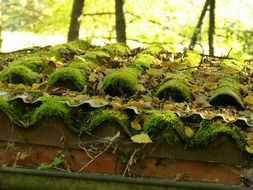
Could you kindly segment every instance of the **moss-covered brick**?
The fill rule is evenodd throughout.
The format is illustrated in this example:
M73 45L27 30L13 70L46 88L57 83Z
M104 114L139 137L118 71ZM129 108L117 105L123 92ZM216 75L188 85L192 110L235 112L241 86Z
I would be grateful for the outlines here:
M211 104L217 106L227 106L231 105L235 106L239 108L244 108L244 104L240 93L240 87L238 81L231 77L226 77L219 80L218 85L216 89L211 97L209 101L210 103Z
M246 146L246 143L245 138L242 132L239 128L232 124L227 123L223 123L219 121L215 122L207 121L205 120L200 123L200 128L188 144L190 146L205 146L209 144L213 140L220 134L226 134L232 137L235 141L238 146L241 150L245 150Z
M162 136L166 141L166 142L170 144L174 142L179 139L184 142L188 139L184 131L184 125L181 121L179 117L176 116L173 112L169 111L162 111L154 110L156 111L151 111L144 121L143 126L144 131L155 137L160 138L160 136L162 132Z
M141 52L144 54L149 54L156 57L159 57L159 54L165 52L166 50L160 45L154 45L150 46L143 51Z
M0 78L3 82L4 81L15 84L21 84L21 83L25 84L30 85L38 80L40 76L39 74L33 71L29 68L24 66L20 66L18 65L16 66L10 66L4 69L0 72Z
M156 96L160 99L172 99L173 101L180 102L187 101L187 102L191 101L192 97L191 96L191 91L185 80L186 79L179 78L175 78L167 81L160 86L155 93Z
M75 56L73 60L68 66L69 67L75 68L80 70L84 70L87 74L91 72L98 67L98 65L91 62L85 60L83 57L79 56Z
M104 109L98 109L100 110L93 111L89 120L89 124L85 127L81 129L82 131L87 132L91 131L100 126L105 122L114 122L120 125L126 133L130 136L131 136L131 134L129 130L129 120L128 116L124 113L116 110Z
M121 56L126 53L126 52L130 50L128 46L126 44L122 43L115 43L113 44L108 44L98 49L102 49L100 50L105 51L108 53L110 54L108 55L115 56Z
M80 40L76 40L66 43L66 47L74 51L80 50L84 51L82 50L87 50L90 46L90 44L86 41L82 40L78 39Z
M66 87L72 90L76 90L80 91L84 88L86 83L85 78L85 74L84 74L79 70L75 68L70 67L66 67L64 68L58 69L58 70L52 73L49 77L48 81L49 85L56 86L61 86Z
M34 125L35 124L39 121L46 117L53 118L61 119L65 121L67 124L70 120L70 110L66 105L66 99L59 97L42 97L41 100L42 100L42 104L37 108L31 116L30 121L30 125Z
M159 62L159 60L155 57L151 55L147 54L143 54L141 53L134 57L132 61L128 64L128 66L132 66L138 68L138 69L149 68L151 64L153 64Z
M138 85L137 80L139 72L137 69L133 68L121 68L123 69L116 70L110 74L105 77L103 81L104 85L103 87L106 93L111 95L114 96L130 96L134 94L138 91Z

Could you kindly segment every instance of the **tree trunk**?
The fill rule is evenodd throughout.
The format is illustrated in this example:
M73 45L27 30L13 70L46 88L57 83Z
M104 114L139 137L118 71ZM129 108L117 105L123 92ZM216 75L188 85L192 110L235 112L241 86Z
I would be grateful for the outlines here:
M72 8L71 19L70 25L69 28L68 37L68 41L72 41L78 39L79 37L79 32L81 21L80 17L82 16L82 12L84 4L84 0L74 0Z
M115 0L116 21L116 36L117 42L127 43L126 42L126 28L125 17L123 8L124 2L124 0Z
M2 0L0 0L0 51L1 53L2 41L2 10L3 6L2 8L3 4Z
M208 6L209 4L209 0L206 0L206 1L203 8L200 16L196 27L192 37L191 40L189 47L189 49L194 49L194 47L198 39L198 35L200 34L201 28L203 21L204 18L207 11Z
M209 27L208 36L209 42L208 40L209 44L209 53L210 55L214 55L214 45L213 47L214 42L215 26L215 0L209 0L210 6L210 10L209 14L210 12L209 19Z

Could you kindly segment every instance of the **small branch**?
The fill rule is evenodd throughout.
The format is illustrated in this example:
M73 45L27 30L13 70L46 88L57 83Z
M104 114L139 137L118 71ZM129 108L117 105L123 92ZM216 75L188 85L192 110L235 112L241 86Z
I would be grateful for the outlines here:
M109 15L113 15L116 13L114 12L100 12L98 13L86 13L82 15L85 16L100 16Z
M123 176L125 176L127 172L129 169L129 168L133 163L134 158L135 154L143 148L144 148L146 144L143 145L143 146L135 150L131 155L129 159L127 164L123 173Z
M110 138L108 138L109 143L108 144L104 150L93 157L91 157L93 158L76 172L76 173L80 173L82 171L87 167L95 160L109 149L114 141L118 138L120 137L120 132L118 131L115 136L114 136Z

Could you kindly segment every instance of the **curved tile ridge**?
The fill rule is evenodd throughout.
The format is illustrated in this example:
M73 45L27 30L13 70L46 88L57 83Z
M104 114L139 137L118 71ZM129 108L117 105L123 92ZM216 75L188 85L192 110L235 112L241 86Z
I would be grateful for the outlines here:
M134 68L125 67L118 70L114 71L110 74L105 77L103 81L104 84L103 87L107 95L108 94L114 96L121 96L128 97L134 94L138 91L138 80L139 70Z
M69 88L69 89L76 90L80 91L83 90L86 84L85 79L85 75L78 69L71 67L66 67L57 70L50 75L48 81L49 85L56 86L65 86Z
M211 97L209 102L213 105L222 106L234 105L235 106L242 109L244 108L244 104L240 93L240 88L238 82L234 78L230 77L227 77L220 79L218 83L218 86Z
M223 123L218 121L219 122L212 122L204 120L200 123L200 127L199 129L193 137L191 141L189 141L187 145L190 146L205 146L210 143L210 141L214 139L218 134L226 134L232 137L236 143L239 149L243 151L246 147L246 141L244 136L242 132L239 128L232 124Z
M83 126L80 130L83 132L88 132L93 130L101 125L105 122L114 122L120 125L126 133L127 134L131 137L131 133L129 129L130 124L128 115L123 112L117 111L118 110L106 109L99 109L90 113L89 123L88 124Z
M160 85L155 93L155 95L160 99L171 99L175 101L176 102L182 102L186 101L187 102L191 101L192 97L191 96L191 92L190 88L185 81L185 79L181 78L173 78L169 80Z

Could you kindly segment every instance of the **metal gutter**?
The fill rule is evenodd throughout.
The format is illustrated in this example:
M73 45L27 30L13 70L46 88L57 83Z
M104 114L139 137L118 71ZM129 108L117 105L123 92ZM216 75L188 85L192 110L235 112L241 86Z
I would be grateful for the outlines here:
M49 170L45 171L42 170L17 168L1 167L0 170L0 189L7 190L17 189L28 190L46 190L76 190L81 189L90 190L88 189L97 190L127 190L131 189L138 190L192 190L196 189L197 190L241 190L243 189L243 187L239 186L220 184L197 182L192 182L169 180L165 179L143 178L135 178L112 175L89 173L69 173L53 171ZM248 188L244 188L246 190Z

